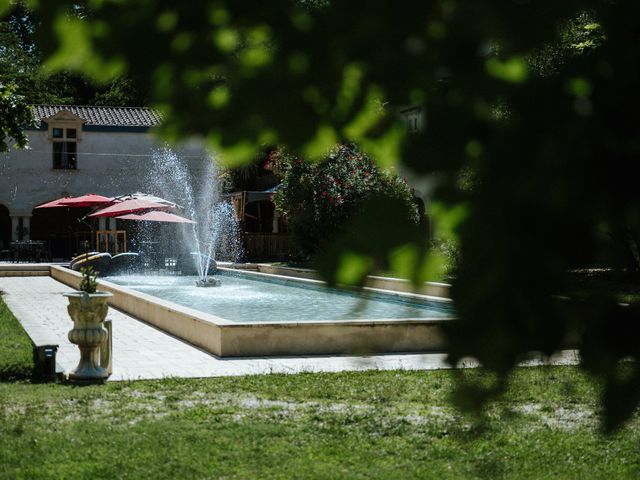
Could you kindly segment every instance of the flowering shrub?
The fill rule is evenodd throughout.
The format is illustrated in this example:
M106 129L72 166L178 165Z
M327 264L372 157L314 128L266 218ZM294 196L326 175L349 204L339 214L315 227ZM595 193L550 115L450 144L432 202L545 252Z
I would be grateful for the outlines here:
M322 162L314 164L303 160L281 149L272 152L269 159L270 168L282 179L282 185L274 199L276 206L286 217L292 239L303 254L308 255L316 253L323 244L337 234L359 210L365 201L375 195L402 200L406 207L406 215L413 221L418 222L418 213L410 190L406 183L396 175L380 169L373 160L353 144L340 144L333 148Z

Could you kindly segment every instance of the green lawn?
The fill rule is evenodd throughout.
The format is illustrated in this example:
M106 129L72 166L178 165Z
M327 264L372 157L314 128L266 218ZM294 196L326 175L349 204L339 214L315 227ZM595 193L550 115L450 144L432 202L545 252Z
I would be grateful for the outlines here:
M640 478L640 420L638 416L614 436L602 436L598 430L598 387L575 367L518 368L505 398L488 408L481 418L462 415L451 406L450 394L455 377L452 371L269 375L196 380L168 379L160 381L110 382L101 386L78 387L5 380L29 377L31 369L31 344L16 320L0 300L0 371L5 382L0 383L0 478L282 478L431 478L598 479ZM480 370L465 370L461 375L486 379Z
M627 303L640 302L640 285L632 283L628 283L604 280L592 280L583 282L584 292L587 293L599 293L611 295L618 301L622 303Z
M571 287L565 294L578 297L594 294L612 296L619 302L626 303L640 302L640 283L624 277L621 272L605 268L586 268L570 272L569 278Z
M449 395L453 380L453 372L371 372L328 374L269 375L218 379L111 382L104 386L76 387L54 384L0 383L0 477L5 478L432 478L512 478L516 479L565 478L640 478L640 421L638 417L610 438L598 433L596 386L573 367L519 368L505 399L488 409L482 420L462 415L451 407ZM483 375L477 371L465 371L465 375Z
M31 376L33 368L33 353L31 341L17 320L0 297L0 381L19 379L23 379Z

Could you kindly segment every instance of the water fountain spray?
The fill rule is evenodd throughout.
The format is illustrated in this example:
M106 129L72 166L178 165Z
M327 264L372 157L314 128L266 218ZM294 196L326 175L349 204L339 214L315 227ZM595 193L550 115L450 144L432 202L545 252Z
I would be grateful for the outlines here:
M216 253L230 243L240 243L237 237L238 227L230 203L222 200L219 186L217 169L212 157L182 157L169 148L162 148L153 153L152 166L148 180L152 193L170 199L183 207L184 213L196 222L181 228L183 249L188 252L194 264L198 278L195 285L203 287L219 285L219 281L208 276L216 272Z

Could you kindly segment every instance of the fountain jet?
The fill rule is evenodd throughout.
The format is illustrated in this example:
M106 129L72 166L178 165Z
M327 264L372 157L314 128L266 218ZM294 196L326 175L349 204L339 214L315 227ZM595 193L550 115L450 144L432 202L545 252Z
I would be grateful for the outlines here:
M169 148L163 148L154 152L152 169L148 179L152 193L171 199L183 207L186 215L197 222L181 227L182 239L181 246L182 252L188 252L198 277L195 286L204 287L218 286L220 282L208 276L217 270L216 258L219 253L224 252L228 256L237 256L239 251L238 225L230 202L223 201L219 187L218 172L213 157L199 158L189 162Z

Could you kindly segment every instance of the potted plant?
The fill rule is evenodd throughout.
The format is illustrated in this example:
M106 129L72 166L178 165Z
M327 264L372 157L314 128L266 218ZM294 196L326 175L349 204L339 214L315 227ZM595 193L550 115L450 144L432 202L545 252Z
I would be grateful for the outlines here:
M70 380L86 383L103 382L108 376L107 370L100 365L99 347L106 339L108 334L103 325L108 310L107 299L113 295L108 292L97 291L97 274L92 267L86 267L81 269L82 278L79 291L63 293L69 299L68 312L74 323L74 328L68 332L68 339L79 347L81 355L79 364L69 375Z

